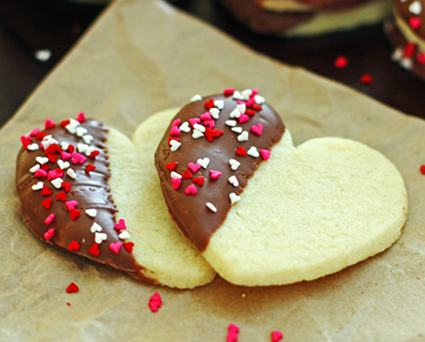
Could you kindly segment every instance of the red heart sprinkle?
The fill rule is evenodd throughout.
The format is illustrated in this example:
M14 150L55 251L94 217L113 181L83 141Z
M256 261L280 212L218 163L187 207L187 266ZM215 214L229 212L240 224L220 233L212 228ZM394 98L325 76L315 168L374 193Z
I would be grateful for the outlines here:
M157 312L158 310L161 306L162 305L162 301L161 297L159 293L156 292L150 297L149 302L149 306L152 312Z
M253 115L254 115L257 113L253 110L246 110L245 113L252 116Z
M344 56L338 56L334 62L334 66L337 68L343 68L347 67L348 63L348 61L346 57Z
M417 17L411 17L410 19L409 17L409 22L411 27L412 27L413 30L415 30L419 28L421 24L421 19Z
M45 128L46 130L52 128L54 128L56 125L56 123L49 118L48 117L45 121Z
M70 124L70 120L65 120L60 123L61 127L65 127Z
M44 196L50 196L53 192L49 187L45 186L44 186L41 192L41 195Z
M134 243L132 242L125 242L127 243L123 243L123 246L127 252L132 253L133 247L134 247Z
M65 192L66 191L62 191L58 193L55 197L55 198L57 201L61 201L65 202L67 198Z
M51 198L48 198L44 199L41 203L44 208L49 209L51 208L52 199Z
M214 107L214 101L215 100L211 99L210 100L204 103L204 106L208 109L210 109Z
M188 169L182 174L182 178L185 179L189 179L193 178L193 176L189 169Z
M96 169L96 167L94 165L90 164L89 163L86 167L85 171L87 172L85 173L88 173Z
M223 94L224 95L233 95L235 91L235 89L233 88L226 88L228 89L224 89Z
M47 134L44 132L40 131L36 136L37 141L38 140L42 140Z
M99 256L100 252L99 247L99 245L95 243L89 248L88 252L93 255L95 256Z
M422 64L425 64L425 53L419 53L417 56L417 61Z
M272 342L276 342L280 341L283 337L283 336L282 332L278 331L273 331L272 330L271 335Z
M415 52L417 47L415 43L411 42L408 42L404 50L404 57L408 58L412 57Z
M24 148L27 149L27 146L31 144L32 142L32 141L31 137L29 137L22 135L21 138L20 138Z
M425 165L422 165L420 168L420 172L424 175L425 175Z
M195 177L193 180L193 182L199 185L200 186L202 186L204 183L204 177Z
M58 155L54 154L47 154L47 158L48 157L50 162L53 163L55 163L58 157Z
M223 131L218 129L207 127L204 134L208 141L211 142L213 141L213 138L219 137L225 132Z
M176 167L178 164L178 162L174 161L174 162L167 164L166 163L166 167L169 171L173 171Z
M74 240L70 242L67 248L68 248L69 251L78 251L80 248L80 244L76 241Z
M84 112L80 112L78 115L77 120L78 122L82 123L86 122L86 118Z
M63 181L65 182L62 182L61 187L67 192L69 192L71 188L71 183L67 182Z
M41 165L40 169L47 171L48 171L52 168L48 165L46 164L42 164L44 165Z
M365 84L369 84L372 83L373 79L371 75L369 74L365 74L361 76L361 83Z
M69 145L68 147L68 151L71 153L73 153L75 151L75 147L73 145Z
M50 154L59 153L62 151L59 145L55 144L53 144L49 146L45 151L46 154Z
M72 209L70 212L70 217L72 221L73 219L73 221L77 219L81 214L81 212L77 209Z
M236 151L236 154L240 156L247 156L247 153L244 147L240 146L239 146Z
M71 293L77 293L79 290L78 286L74 283L72 283L67 287L66 292L70 294Z
M258 104L254 103L252 106L253 109L259 111L263 110L262 109L262 106Z

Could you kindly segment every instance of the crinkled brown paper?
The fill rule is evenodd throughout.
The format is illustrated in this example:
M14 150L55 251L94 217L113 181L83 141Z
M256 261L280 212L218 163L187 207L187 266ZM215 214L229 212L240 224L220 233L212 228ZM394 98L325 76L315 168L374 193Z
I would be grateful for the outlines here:
M112 5L67 57L41 85L0 133L0 176L1 182L0 203L2 210L0 250L0 341L153 341L225 341L228 323L240 326L239 341L270 341L271 330L282 330L285 341L338 341L342 342L395 341L425 341L425 177L420 174L419 167L425 160L425 121L406 116L352 90L297 68L291 68L254 53L216 30L177 11L162 1L124 0ZM279 287L249 288L234 286L218 278L212 284L189 291L177 290L141 283L122 273L48 246L37 239L25 226L18 213L18 199L14 183L15 159L21 145L19 136L42 124L47 116L59 122L84 110L89 117L96 117L130 135L142 120L156 111L185 104L196 92L204 95L220 92L226 87L257 88L282 116L297 144L317 136L338 136L355 139L383 152L399 169L406 183L409 196L408 220L400 240L386 252L336 274L314 281ZM163 307L155 314L148 309L148 299L157 290L163 297ZM81 288L77 294L67 294L64 289L73 281Z

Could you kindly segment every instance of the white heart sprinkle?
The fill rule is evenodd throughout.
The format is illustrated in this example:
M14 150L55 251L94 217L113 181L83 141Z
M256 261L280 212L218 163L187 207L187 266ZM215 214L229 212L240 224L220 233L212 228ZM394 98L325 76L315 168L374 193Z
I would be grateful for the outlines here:
M59 142L55 139L50 136L51 137L47 139L42 141L42 143L41 143L44 149L47 149L50 145L57 144L59 145Z
M190 131L190 126L188 122L183 122L180 126L179 128L182 132L189 133Z
M131 237L127 230L123 230L118 236L119 238L123 240L125 239L129 239Z
M256 158L259 157L260 154L259 153L256 147L252 146L247 152L247 154L251 156Z
M97 213L97 210L95 209L86 209L85 212L87 215L93 218L96 217Z
M211 210L211 211L215 213L216 211L217 213L217 209L212 203L208 202L207 201L206 206L207 208Z
M94 222L90 229L90 230L92 233L101 232L103 230L101 226L98 223Z
M201 165L204 169L206 169L210 162L210 159L206 157L202 159L201 158L197 160L197 163Z
M237 108L240 112L241 114L245 113L246 109L246 105L244 104L239 104L238 103Z
M87 133L89 131L86 128L82 127L77 127L76 131L76 135L79 137L81 137Z
M87 144L91 144L91 143L93 140L93 136L88 134L87 135L83 135L82 140L83 138L83 141Z
M412 13L416 15L420 15L422 12L422 6L420 2L421 1L414 1L409 7L409 11Z
M226 120L225 123L226 125L232 127L236 126L237 122L234 120Z
M37 190L41 190L44 186L44 183L41 181L39 181L39 182L33 185L32 186L32 190L37 191Z
M249 133L247 131L243 131L237 138L238 141L241 142L248 141L249 137Z
M74 134L76 133L77 126L76 126L72 124L68 124L68 125L64 127L68 130L69 133Z
M264 103L265 101L265 100L262 96L258 95L255 95L254 98L255 102L260 105Z
M231 204L235 204L236 203L241 199L240 196L236 195L236 193L230 193L229 196L231 203Z
M247 89L241 92L241 93L244 98L244 100L249 100L251 93L252 95L252 91L251 89Z
M31 168L28 170L32 173L35 173L39 168L40 170L40 166L41 165L37 164L35 165Z
M217 120L218 119L219 119L220 110L216 108L211 108L209 111L212 117Z
M231 128L232 131L240 134L240 132L241 134L243 130L242 127L235 127Z
M76 172L72 169L71 168L67 170L67 175L73 179L76 179L77 177L77 176Z
M60 189L61 187L62 182L63 184L63 179L61 178L57 178L51 181L51 182L53 186L57 189Z
M195 95L191 98L190 102L194 102L197 101L202 100L202 99L201 95L197 94Z
M204 134L198 130L194 130L192 134L192 138L195 139L196 139L200 138L204 136Z
M171 146L170 149L173 153L174 152L179 149L179 148L181 145L181 143L176 140L171 140L170 143Z
M221 110L222 108L223 110L224 105L224 101L222 100L215 100L214 102L214 106Z
M81 143L78 143L77 148L77 149L79 153L83 153L87 151L89 148L89 146L85 144Z
M198 124L196 124L192 127L194 127L194 129L199 131L203 133L205 132L205 126Z
M68 151L69 143L63 142L62 143L61 141L61 145L60 143L62 150L66 151L67 149Z
M33 143L27 146L27 148L28 150L33 151L37 150L39 149L39 145L37 143Z
M38 163L42 165L47 163L49 161L48 157L42 157L40 156L35 158Z
M95 147L91 146L90 146L85 153L86 156L89 156L96 150Z
M244 98L242 94L238 91L235 91L233 94L233 99L238 100L244 100Z
M183 177L178 173L173 171L171 173L171 178L180 179Z
M240 164L240 162L238 162L238 161L234 159L230 159L229 162L229 164L232 170L235 171L239 168Z
M232 175L232 176L228 178L229 183L231 184L235 187L236 187L240 184L239 183L235 175Z
M70 163L68 162L64 162L64 161L59 159L57 162L57 163L60 169L61 168L63 170L64 170L70 166Z
M401 60L401 57L402 59L404 53L402 47L401 49L400 47L395 50L394 51L391 57L391 58L393 61L397 61Z
M103 233L95 233L95 241L97 244L101 244L103 241L107 240L107 234Z
M241 113L237 107L229 114L230 119L231 118L239 118L241 114Z
M411 59L409 58L402 58L400 62L400 65L404 68L408 70L412 69L413 65L413 63Z
M42 141L46 141L52 138L52 135L47 135L43 137Z

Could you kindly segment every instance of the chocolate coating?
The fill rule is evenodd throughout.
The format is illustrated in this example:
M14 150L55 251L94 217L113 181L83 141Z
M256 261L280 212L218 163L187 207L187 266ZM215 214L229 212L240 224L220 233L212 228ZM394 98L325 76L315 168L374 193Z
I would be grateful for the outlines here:
M229 118L229 114L236 108L237 104L231 96L217 95L202 98L202 100L190 103L181 109L174 119L180 119L182 123L192 118L198 118L208 110L203 103L211 99L224 101L224 107L215 123L215 128L225 132L220 137L214 138L212 142L208 141L206 136L195 140L192 136L193 128L189 134L183 132L178 137L182 143L178 151L172 152L168 143L172 124L168 128L159 145L155 155L155 162L160 179L163 194L172 218L184 236L190 239L201 252L205 250L212 235L222 225L232 205L229 198L230 193L240 194L263 160L261 156L255 158L249 155L245 156L240 156L236 154L237 147L242 146L247 152L251 146L255 146L258 150L263 149L269 150L282 138L285 128L279 115L267 104L263 104L261 110L257 111L255 115L250 116L249 121L236 125L249 132L249 141L239 142L236 138L240 135L232 131L230 127L225 124L226 120L239 120ZM185 190L190 184L194 184L193 179L182 179L182 184L178 190L174 190L171 181L171 172L166 166L176 161L179 165L173 170L181 175L187 171L189 163L197 163L197 159L210 158L209 164L205 170L202 166L192 177L204 177L204 185L195 185L199 192L195 195L186 195ZM262 123L263 127L263 133L259 136L251 131L251 127ZM235 159L241 163L237 170L233 171L229 164L229 159ZM216 170L222 172L221 177L213 180L210 176L210 170ZM228 178L234 175L238 178L239 185L235 187L229 183ZM217 208L217 212L213 212L205 206L208 201Z
M152 281L139 273L143 268L137 263L132 254L121 248L117 255L108 248L109 244L119 241L118 234L114 228L117 210L112 198L108 184L111 173L109 168L108 153L106 142L108 129L100 122L96 120L88 120L80 126L87 129L89 134L93 136L93 140L90 146L94 146L100 153L94 158L88 158L84 164L73 164L70 160L66 160L77 175L76 181L66 174L62 177L65 182L71 183L71 190L66 193L67 201L74 200L78 202L76 209L81 210L81 216L74 221L70 219L70 214L64 202L56 200L55 196L65 189L56 189L47 178L37 178L28 170L37 164L36 157L45 157L47 153L41 148L35 151L29 151L22 148L17 157L16 180L17 191L20 199L20 212L26 224L34 234L42 240L65 250L72 241L77 241L80 245L80 249L72 252L77 254L126 272L137 278ZM64 127L58 126L48 129L44 132L50 135L60 143L65 142L77 147L77 143L83 143L82 139L74 134L70 134ZM95 242L94 235L90 230L94 222L98 223L103 229L101 233L107 233L107 240L102 242L99 247L100 253L98 257L88 252L90 248ZM41 196L41 190L33 191L32 186L42 180L54 193L49 196ZM45 232L51 228L55 228L55 235L47 241L44 237ZM47 209L40 204L46 198L52 198L51 208ZM85 209L97 209L97 216L92 218L85 213ZM55 218L50 224L46 224L45 220L50 213L55 213ZM95 170L88 173L84 171L89 163L95 166ZM53 169L59 168L57 163L46 163ZM33 142L40 144L41 140L32 139Z
M395 0L395 11L398 16L402 19L409 28L411 28L409 21L412 18L418 18L421 20L421 24L417 28L411 31L416 35L423 40L425 39L425 0L421 0L407 1L403 2L399 0ZM411 12L409 8L414 3L420 3L422 9L421 14L417 15Z

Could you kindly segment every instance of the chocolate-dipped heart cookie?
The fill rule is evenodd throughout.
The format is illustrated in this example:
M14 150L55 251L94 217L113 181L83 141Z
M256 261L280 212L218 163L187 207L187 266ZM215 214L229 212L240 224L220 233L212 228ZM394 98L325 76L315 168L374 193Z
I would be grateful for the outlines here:
M170 286L184 288L202 285L212 280L215 274L197 251L175 232L170 222L164 220L156 226L155 218L168 215L165 205L161 200L148 208L139 206L140 198L151 199L155 194L143 184L156 181L156 173L153 163L148 164L141 160L136 146L124 135L96 120L86 120L84 114L80 114L77 120L71 119L57 124L47 118L44 132L35 129L27 136L20 137L23 145L17 159L16 179L21 214L31 231L45 242L126 272L139 279ZM139 148L153 153L158 142L147 139L139 143ZM160 252L158 246L174 246ZM160 196L159 186L156 196ZM178 265L173 269L170 264Z
M378 253L391 246L399 236L407 215L407 198L403 180L394 166L380 153L360 143L345 139L335 138L313 139L294 149L291 137L278 116L254 90L240 92L225 90L222 96L195 97L193 102L182 108L174 118L168 113L171 122L157 150L155 159L165 199L172 218L182 233L194 243L217 272L225 279L235 284L251 286L278 285L313 279L338 271Z

